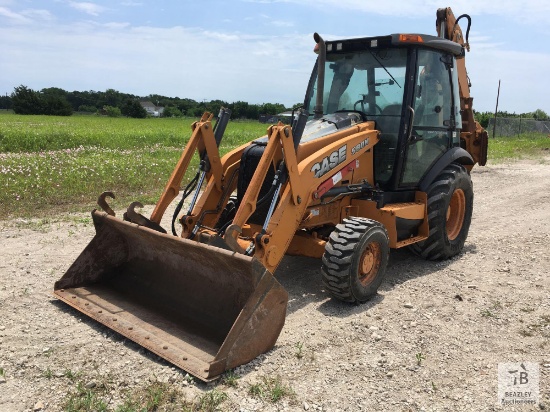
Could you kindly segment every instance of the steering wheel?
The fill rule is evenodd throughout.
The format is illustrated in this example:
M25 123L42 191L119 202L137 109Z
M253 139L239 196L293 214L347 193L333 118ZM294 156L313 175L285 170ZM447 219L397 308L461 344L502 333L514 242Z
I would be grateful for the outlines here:
M360 99L354 103L354 110L356 111L360 111L357 109L357 105L359 104L361 105L361 109L360 112L365 113L366 116L365 107L365 103L363 99ZM382 109L376 104L372 105L375 109L374 113L370 113L373 115L381 114L382 113ZM377 112L378 110L378 114Z
M364 101L362 98L354 103L354 110L359 111L357 108L358 103L359 104L361 105L361 109L360 111L364 113L365 112Z

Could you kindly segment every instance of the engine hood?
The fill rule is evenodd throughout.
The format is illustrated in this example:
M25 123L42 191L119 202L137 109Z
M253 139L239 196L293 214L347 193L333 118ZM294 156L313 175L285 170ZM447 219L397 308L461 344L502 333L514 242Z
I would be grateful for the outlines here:
M364 121L360 113L354 112L337 112L339 113L328 114L319 119L312 119L307 122L300 142L307 142L335 132L349 128Z

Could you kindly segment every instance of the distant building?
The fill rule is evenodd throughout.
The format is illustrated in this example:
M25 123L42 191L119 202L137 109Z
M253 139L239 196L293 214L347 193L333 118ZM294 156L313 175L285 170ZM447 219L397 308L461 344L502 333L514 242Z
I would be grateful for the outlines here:
M150 116L155 117L161 117L163 113L165 107L157 106L153 103L150 101L144 101L140 102L140 103Z

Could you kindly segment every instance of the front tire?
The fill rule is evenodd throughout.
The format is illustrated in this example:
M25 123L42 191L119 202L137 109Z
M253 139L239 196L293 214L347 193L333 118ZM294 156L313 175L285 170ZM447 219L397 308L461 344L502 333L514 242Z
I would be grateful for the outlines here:
M470 226L473 209L473 188L471 179L465 168L461 165L453 163L444 169L428 189L428 207L429 237L424 241L411 245L410 249L416 254L428 260L441 260L450 258L460 253L464 246Z
M389 241L387 232L383 225L376 221L369 219L357 217L345 218L342 224L338 224L330 236L325 246L325 252L322 259L322 279L325 286L333 297L342 301L356 303L362 303L376 295L378 289L384 278L389 255Z

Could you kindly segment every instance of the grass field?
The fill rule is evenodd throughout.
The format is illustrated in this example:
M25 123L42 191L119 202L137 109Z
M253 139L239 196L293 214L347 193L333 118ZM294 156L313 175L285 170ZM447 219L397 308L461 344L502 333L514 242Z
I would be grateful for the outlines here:
M489 140L488 163L500 163L504 161L526 159L541 159L545 156L550 156L550 136L539 133L530 133L512 137L497 137Z
M113 205L126 205L136 200L146 203L153 203L157 201L191 133L191 123L197 119L137 119L88 116L55 117L49 116L22 116L11 114L0 114L0 218L51 216L60 212L92 210L98 195L105 190L112 190L118 196ZM220 148L222 154L241 144L266 134L267 125L256 122L239 122L229 124ZM194 175L196 169L195 165L191 171Z
M0 113L0 219L19 217L42 217L64 212L92 210L100 192L111 189L117 196L114 206L124 207L137 199L143 203L155 203L162 191L180 154L191 134L191 123L196 119L137 119L90 116L55 117L51 116L22 116L9 113ZM490 139L489 154L489 163L527 157L541 157L550 148L550 139L543 135L523 135L518 137ZM220 148L222 154L239 145L266 134L267 125L253 121L241 122L232 121L229 125ZM194 173L196 168L192 167L189 174Z

